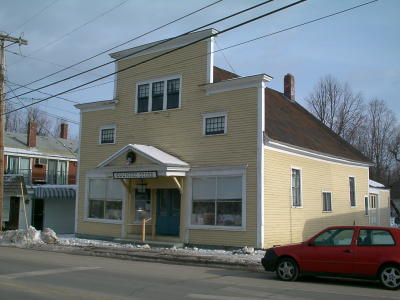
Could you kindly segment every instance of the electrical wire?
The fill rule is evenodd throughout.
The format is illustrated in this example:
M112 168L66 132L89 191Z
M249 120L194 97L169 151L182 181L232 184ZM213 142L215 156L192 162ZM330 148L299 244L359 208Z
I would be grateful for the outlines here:
M222 18L199 27L195 28L180 35L167 39L157 42L144 48L119 58L84 71L79 73L65 78L51 83L34 89L36 91L62 82L68 80L86 73L100 68L131 56L145 51L161 45L178 38L189 34L193 32L210 26L228 19L248 11L269 3L275 0L268 0L261 3L240 11ZM17 95L22 96L27 94L31 92L28 92ZM101 79L105 77L101 77Z
M164 69L164 68L182 63L202 57L215 53L247 44L252 42L272 36L281 33L306 25L325 19L356 9L362 6L369 5L380 0L374 0L369 2L368 2L339 11L305 22L292 26L270 33L251 39L238 43L204 54L196 56L170 64L161 66L147 70L150 72L160 69ZM118 80L113 80L91 86L79 89L74 90L67 93L72 93L97 87L105 85L110 83L114 83ZM137 75L133 75L129 76L126 76L118 79L121 80L127 79Z
M271 15L297 5L298 5L308 0L300 0L272 11L258 16L245 21L230 27L221 31L217 33L211 34L207 36L179 47L173 49L160 54L153 57L132 65L126 67L116 71L108 74L101 77L66 90L53 96L58 96L64 94L68 92L95 82L116 74L123 72L130 69L167 55L180 50L212 37L214 37L219 34L220 35L224 33L235 29ZM31 106L53 98L54 97L49 97L42 99L26 106ZM11 113L19 110L23 108L18 108L6 113Z
M181 20L194 14L210 7L217 4L218 3L222 2L224 0L219 0L200 8L172 21L169 22L163 25L157 27L149 31L139 35L127 41L105 50L90 57L82 60L67 67L52 73L28 83L25 85L30 85L37 82L41 81L64 71L72 68L78 65L88 61L101 55L111 51L119 47L127 44L152 33L163 28ZM14 90L18 90L18 88ZM81 74L77 75L78 76Z

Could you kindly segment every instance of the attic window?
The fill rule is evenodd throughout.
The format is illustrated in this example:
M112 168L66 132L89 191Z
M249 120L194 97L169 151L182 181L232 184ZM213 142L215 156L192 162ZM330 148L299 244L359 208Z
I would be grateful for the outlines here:
M139 83L137 86L136 113L152 112L173 109L180 108L180 102L181 80L180 76L174 76L172 77L168 77Z

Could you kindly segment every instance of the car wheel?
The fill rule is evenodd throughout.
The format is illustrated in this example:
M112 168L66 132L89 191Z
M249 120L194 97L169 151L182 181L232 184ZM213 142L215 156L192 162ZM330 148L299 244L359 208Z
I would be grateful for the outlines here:
M298 278L299 274L299 269L297 264L293 259L289 258L283 258L278 261L276 268L276 273L279 279L283 280L284 281L294 281Z
M391 264L387 265L380 269L379 278L383 286L388 289L395 290L400 288L400 265Z

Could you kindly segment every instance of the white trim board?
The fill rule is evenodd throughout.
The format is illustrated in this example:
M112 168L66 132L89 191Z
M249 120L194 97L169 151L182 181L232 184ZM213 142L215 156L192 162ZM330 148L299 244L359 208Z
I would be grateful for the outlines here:
M316 152L309 150L299 148L295 146L289 145L275 141L269 140L264 143L264 149L297 156L311 159L319 161L341 165L350 166L369 169L370 164L348 160L326 154Z

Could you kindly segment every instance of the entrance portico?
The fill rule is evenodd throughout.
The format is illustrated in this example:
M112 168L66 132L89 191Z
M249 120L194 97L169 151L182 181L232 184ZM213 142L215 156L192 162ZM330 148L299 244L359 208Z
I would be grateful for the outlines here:
M161 241L183 241L185 220L183 214L186 208L186 202L183 195L183 190L185 183L185 178L190 168L189 164L153 146L133 144L128 144L101 163L95 169L87 171L87 189L86 220L95 222L112 223L121 225L120 237L124 239L141 239L143 227L143 220L146 220L146 238Z

